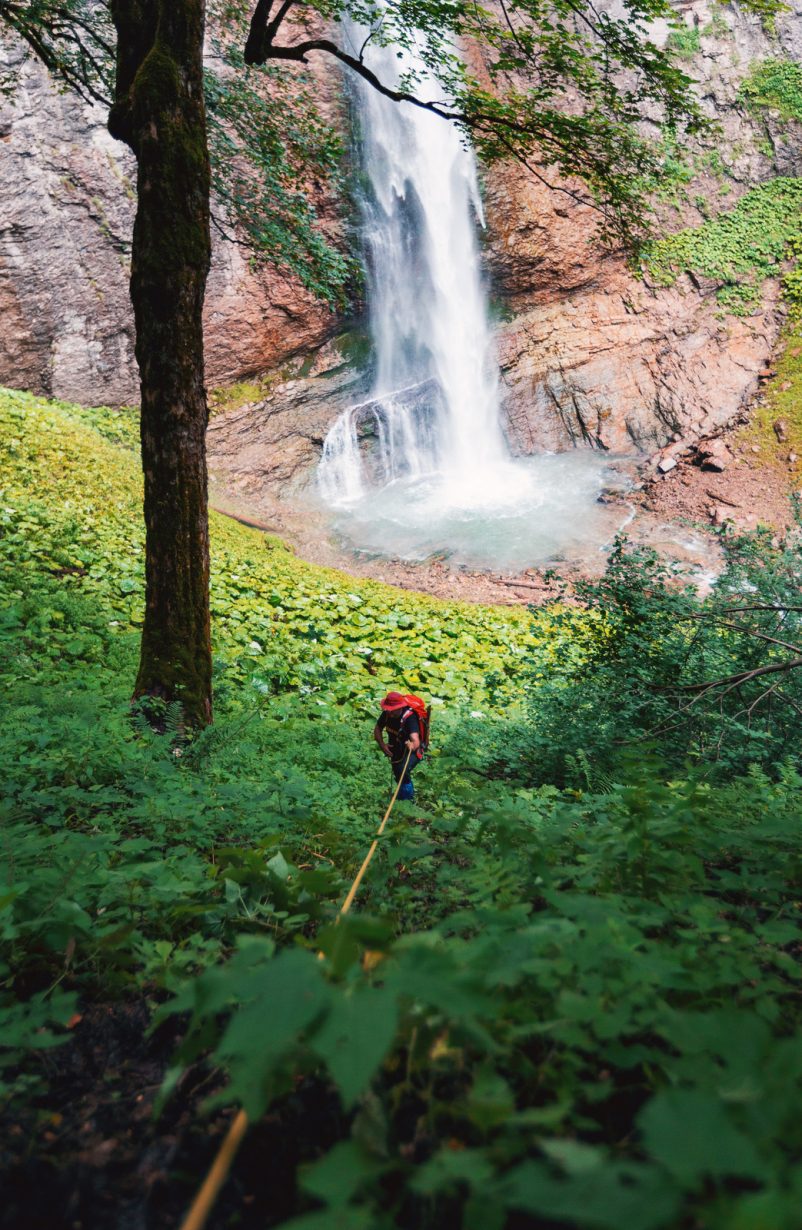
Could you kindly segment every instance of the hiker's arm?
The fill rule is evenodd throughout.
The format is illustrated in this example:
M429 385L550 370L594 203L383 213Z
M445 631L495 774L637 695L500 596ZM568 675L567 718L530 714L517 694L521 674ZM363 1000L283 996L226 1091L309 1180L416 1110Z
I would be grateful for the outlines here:
M419 733L416 731L412 731L406 742L406 746L411 753L418 750L421 742Z
M384 739L384 729L380 722L377 722L374 728L373 737L383 752L388 757L392 756L390 750Z

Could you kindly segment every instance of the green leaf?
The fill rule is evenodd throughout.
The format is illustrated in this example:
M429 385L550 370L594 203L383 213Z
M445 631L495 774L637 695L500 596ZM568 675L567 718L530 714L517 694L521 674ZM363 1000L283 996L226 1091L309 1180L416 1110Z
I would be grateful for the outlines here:
M798 1201L792 1197L775 1191L766 1191L743 1196L727 1211L727 1230L788 1230L792 1226L795 1230L800 1224L799 1208Z
M733 1176L758 1179L766 1177L766 1167L749 1138L735 1126L726 1108L716 1096L695 1090L666 1090L657 1094L638 1115L638 1122L645 1147L652 1158L658 1161L685 1187L694 1187L704 1176L717 1177Z
M393 997L385 989L363 988L346 988L338 994L325 1021L315 1034L312 1044L315 1051L325 1062L342 1095L345 1106L350 1107L365 1089L390 1049L397 1029L397 1008Z
M367 1179L375 1177L385 1169L385 1165L369 1155L353 1140L346 1140L339 1143L322 1158L312 1165L301 1169L299 1185L307 1193L323 1201L331 1207L339 1207L348 1203Z
M596 1168L589 1172L559 1180L554 1178L543 1165L529 1160L504 1176L501 1187L501 1198L507 1207L561 1222L583 1230L667 1230L674 1225L680 1201L679 1194L654 1167L619 1164Z
M604 1164L606 1155L604 1150L576 1140L566 1139L538 1140L539 1146L544 1153L569 1175L581 1175L596 1170Z
M472 1122L484 1130L503 1123L514 1113L515 1103L512 1092L507 1082L491 1068L482 1066L475 1077L468 1101L468 1112Z
M463 1184L481 1189L493 1178L493 1167L483 1151L478 1149L452 1147L440 1149L436 1155L418 1169L410 1184L414 1190L424 1195L433 1196L443 1192L451 1192L458 1186Z
M329 1005L332 991L323 978L320 964L312 954L299 950L280 953L271 963L253 974L255 1000L239 1009L232 1018L217 1048L216 1055L229 1064L231 1071L231 1095L241 1101L252 1120L262 1114L270 1099L269 1079L281 1070L286 1057L303 1043L306 1032Z

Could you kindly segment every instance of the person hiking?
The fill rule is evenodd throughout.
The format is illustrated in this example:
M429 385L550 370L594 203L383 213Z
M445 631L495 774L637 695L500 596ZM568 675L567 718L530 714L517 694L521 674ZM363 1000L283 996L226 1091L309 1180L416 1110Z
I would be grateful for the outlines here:
M428 711L420 697L390 691L380 703L381 713L374 728L373 736L379 746L390 761L394 780L401 783L398 793L399 800L413 800L415 796L411 777L412 771L422 759L428 743Z

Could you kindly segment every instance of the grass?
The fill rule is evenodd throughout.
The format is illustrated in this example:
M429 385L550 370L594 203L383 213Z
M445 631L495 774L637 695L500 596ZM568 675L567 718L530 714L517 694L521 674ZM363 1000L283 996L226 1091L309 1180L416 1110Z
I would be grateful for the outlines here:
M755 445L760 449L758 455L764 463L780 463L786 468L788 455L794 452L800 460L793 465L792 471L796 477L802 477L802 326L798 320L790 320L777 351L775 375L753 407L750 421L739 436L749 446ZM785 422L787 438L782 444L778 439L773 425L779 421Z

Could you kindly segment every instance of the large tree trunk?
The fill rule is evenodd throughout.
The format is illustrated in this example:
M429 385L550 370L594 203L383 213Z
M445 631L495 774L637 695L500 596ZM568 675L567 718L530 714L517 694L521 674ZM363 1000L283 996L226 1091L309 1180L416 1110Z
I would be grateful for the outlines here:
M138 160L138 203L133 235L131 290L136 330L136 353L141 377L141 434L146 532L146 604L139 670L133 694L180 701L187 724L202 725L211 721L211 671L207 481L205 438L208 412L204 387L202 309L210 258L209 207L209 171L202 70L205 0L112 0L112 12L118 36L116 98L109 117L109 131L130 146Z

